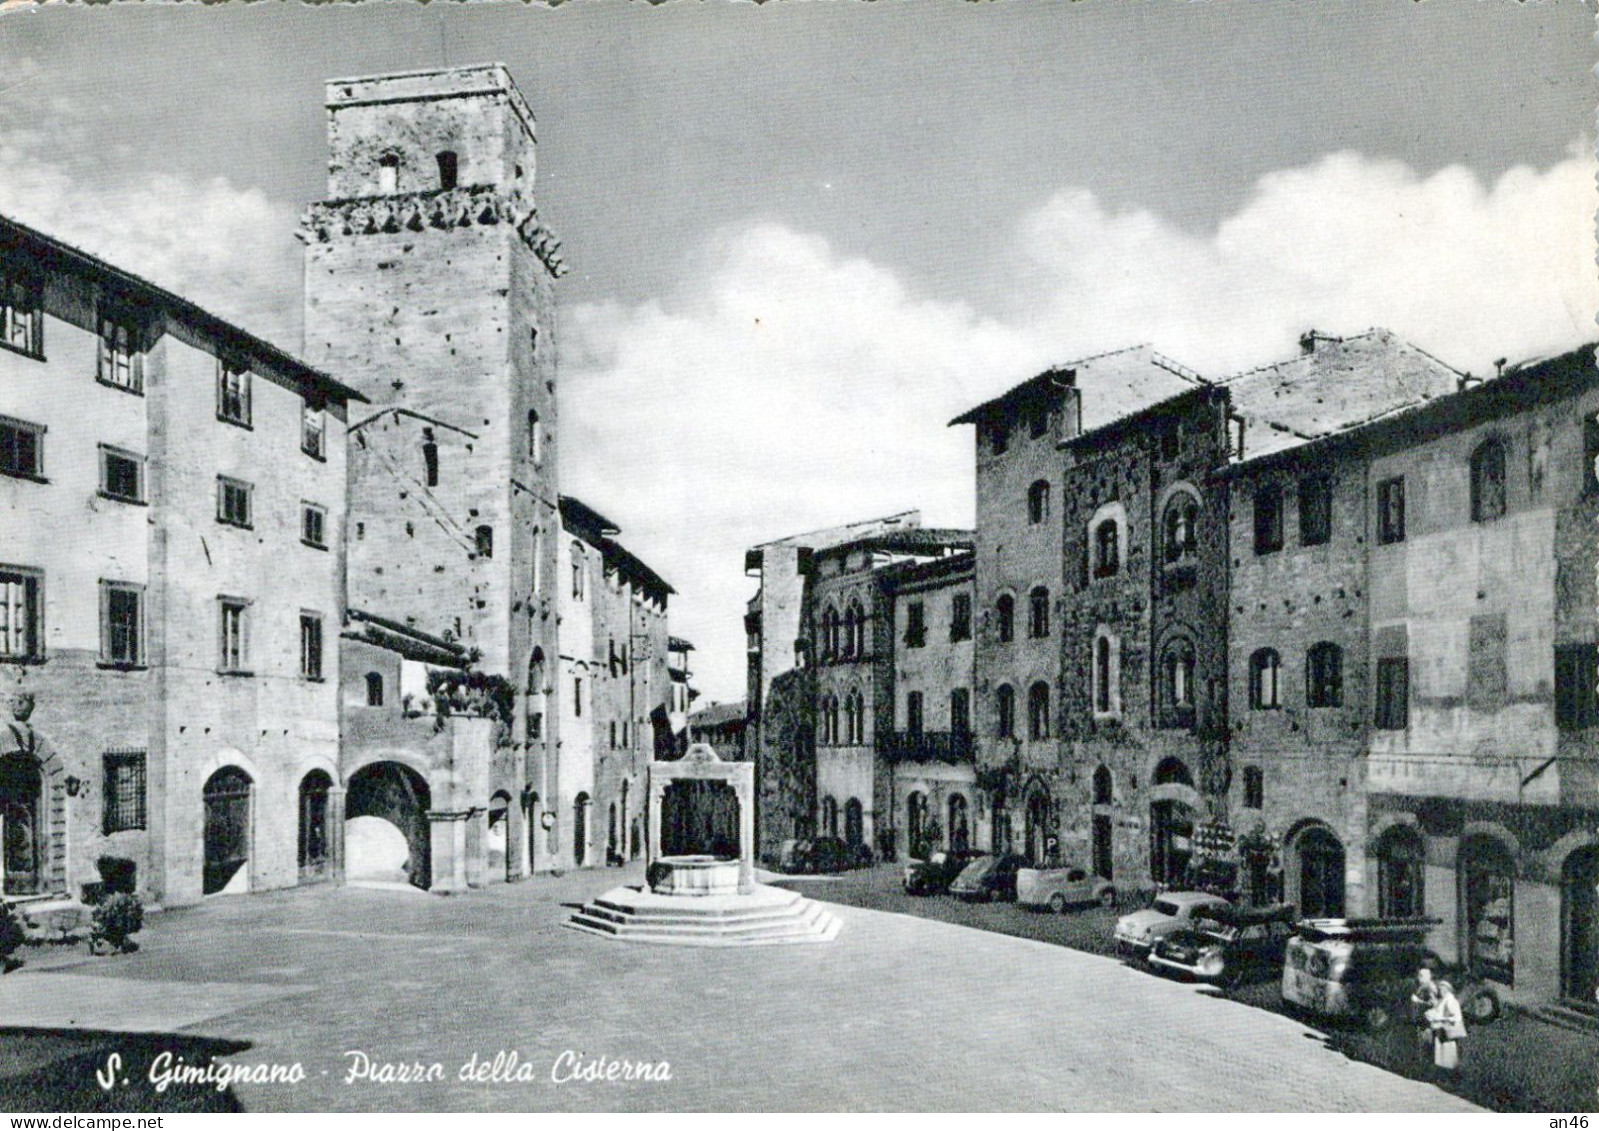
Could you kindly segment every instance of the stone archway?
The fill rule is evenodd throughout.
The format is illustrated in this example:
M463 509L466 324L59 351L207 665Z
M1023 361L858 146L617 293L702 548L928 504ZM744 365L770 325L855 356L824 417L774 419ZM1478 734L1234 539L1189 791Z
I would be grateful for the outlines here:
M347 874L352 879L400 879L424 890L431 888L431 828L427 815L432 803L427 781L415 770L399 762L379 760L366 764L349 777L346 796ZM392 876L382 849L382 825L362 827L356 823L375 819L388 825L403 837L407 855Z
M211 895L231 891L249 890L249 861L252 854L253 826L253 779L238 766L228 765L217 770L207 779L202 790L203 810L203 855L202 894Z
M1514 850L1505 840L1491 832L1472 832L1461 838L1457 858L1457 873L1462 948L1468 964L1474 972L1507 986L1514 985L1514 896L1516 867Z

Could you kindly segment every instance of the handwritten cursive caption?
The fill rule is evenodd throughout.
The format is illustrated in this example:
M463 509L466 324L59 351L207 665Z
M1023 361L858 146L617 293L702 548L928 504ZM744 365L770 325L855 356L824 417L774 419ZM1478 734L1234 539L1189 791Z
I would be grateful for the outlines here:
M499 1050L491 1056L474 1053L450 1074L442 1062L392 1061L378 1059L363 1050L348 1050L338 1078L345 1085L400 1085L442 1083L450 1079L466 1083L499 1084L529 1084L543 1079L543 1073L517 1050ZM151 1060L145 1078L158 1094L173 1088L209 1088L221 1092L235 1084L298 1085L310 1075L301 1063L225 1063L214 1060L191 1064L180 1055L163 1051ZM548 1079L555 1084L669 1082L674 1078L668 1060L649 1061L594 1055L568 1049L557 1055L548 1070ZM106 1092L129 1084L128 1068L119 1052L111 1052L95 1074L97 1084ZM325 1068L319 1075L331 1076Z

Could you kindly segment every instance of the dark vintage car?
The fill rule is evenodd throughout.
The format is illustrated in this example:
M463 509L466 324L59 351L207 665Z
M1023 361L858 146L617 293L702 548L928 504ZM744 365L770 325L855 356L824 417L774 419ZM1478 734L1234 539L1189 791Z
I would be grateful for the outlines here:
M839 837L821 837L797 841L794 847L791 860L792 870L799 873L814 874L835 873L872 864L870 850L864 845L851 845Z
M927 860L912 860L904 866L902 884L905 893L921 896L946 893L954 879L974 860L986 854L975 850L934 851Z
M1015 900L1017 895L1017 872L1032 865L1024 855L1008 854L984 855L968 863L950 885L949 892L967 901Z
M1436 978L1451 981L1468 1027L1493 1022L1501 1013L1501 1004L1497 991L1474 972L1445 960L1427 945L1427 934L1439 925L1438 919L1327 919L1302 921L1288 944L1282 974L1282 998L1287 1005L1321 1016L1356 1019L1375 1032L1416 1012L1410 999L1420 967L1428 966Z
M1279 977L1287 944L1295 928L1295 909L1289 905L1238 907L1224 905L1203 909L1189 925L1179 927L1157 940L1147 957L1151 966L1160 971L1183 974L1229 988L1248 980Z

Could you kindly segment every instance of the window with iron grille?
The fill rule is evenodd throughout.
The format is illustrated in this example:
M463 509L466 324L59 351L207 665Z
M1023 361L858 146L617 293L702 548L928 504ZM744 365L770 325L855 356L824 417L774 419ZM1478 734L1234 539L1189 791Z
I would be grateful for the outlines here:
M0 345L34 357L43 358L43 320L42 289L37 280L18 275L0 275Z
M239 598L223 597L218 599L219 615L219 671L231 674L248 674L248 602Z
M324 410L308 401L302 406L302 452L317 459L325 459L326 426Z
M1332 521L1332 481L1327 475L1313 475L1300 480L1298 490L1300 543L1304 546L1324 544L1330 540Z
M120 749L105 752L103 756L103 833L107 835L122 831L141 830L147 827L146 806L146 751L139 749Z
M42 571L13 566L0 566L0 659L13 661L36 659L42 656L43 634Z
M312 681L320 681L323 677L323 619L321 615L313 612L301 612L300 617L301 676Z
M1378 520L1377 539L1380 544L1393 544L1405 541L1405 502L1404 479L1399 476L1379 482L1377 489Z
M101 588L101 663L125 667L144 665L144 586L132 583L102 580Z
M47 426L27 422L8 417L0 417L0 473L25 478L42 479L44 472L42 455L43 437Z
M1378 729L1401 730L1408 726L1408 657L1390 657L1377 660L1375 699L1375 725Z
M302 502L302 530L301 539L306 545L322 549L327 548L326 535L326 510L322 506L307 502Z
M103 496L125 502L144 503L144 458L134 453L100 444L100 492Z
M218 476L217 517L218 522L249 529L252 524L251 504L252 484L224 476Z
M99 346L97 364L97 379L104 384L142 395L144 382L143 334L139 325L129 317L117 314L101 313L98 322Z
M247 368L233 361L218 359L217 376L217 418L222 421L250 428L252 422L251 393L251 375Z

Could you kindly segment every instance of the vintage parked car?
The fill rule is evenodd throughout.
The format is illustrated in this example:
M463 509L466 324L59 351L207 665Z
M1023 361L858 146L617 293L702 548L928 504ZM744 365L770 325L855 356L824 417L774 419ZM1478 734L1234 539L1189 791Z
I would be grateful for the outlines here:
M1121 917L1116 923L1114 936L1118 953L1146 956L1158 940L1173 931L1190 925L1196 913L1212 908L1231 905L1227 898L1208 892L1181 891L1162 893L1155 898L1150 907Z
M1496 991L1471 971L1446 961L1426 945L1426 934L1440 923L1435 919L1323 919L1302 921L1287 946L1282 973L1281 992L1284 1003L1322 1016L1357 1019L1373 1031L1380 1031L1399 1018L1410 1016L1413 1008L1410 998L1420 966L1430 966L1436 978L1451 981L1467 1025L1492 1023L1501 1013L1501 1004Z
M913 895L929 895L946 893L954 879L975 859L987 854L974 850L954 850L933 852L927 860L912 860L904 866L902 883L905 893Z
M1115 889L1112 883L1076 864L1044 869L1024 868L1018 871L1016 885L1018 905L1046 909L1061 914L1069 906L1097 902L1107 907L1115 906Z
M851 845L839 837L820 837L811 839L802 839L795 844L792 857L792 869L797 872L811 874L835 873L871 864L870 850L864 845Z
M1010 853L997 855L985 855L971 861L949 886L950 893L967 901L1015 900L1017 893L1016 880L1018 871L1031 865L1026 857Z
M1177 928L1156 941L1147 958L1152 966L1164 972L1177 972L1230 988L1262 974L1275 978L1279 974L1288 940L1294 932L1295 910L1290 904L1261 907L1210 906L1197 912L1191 925Z

